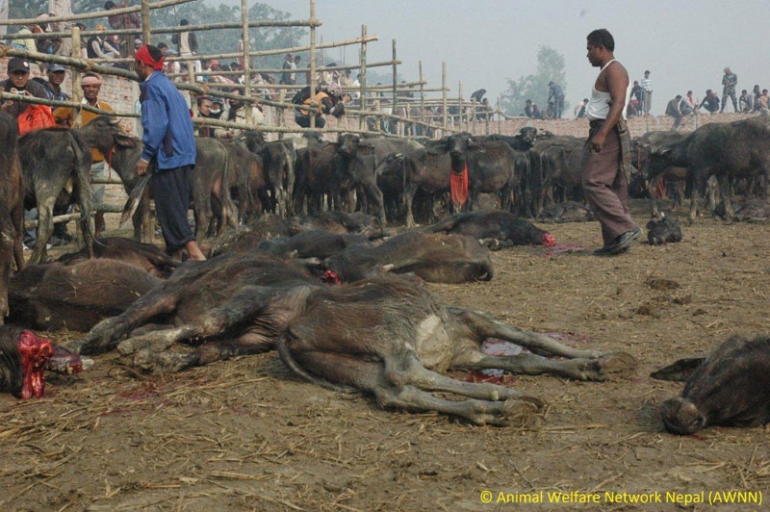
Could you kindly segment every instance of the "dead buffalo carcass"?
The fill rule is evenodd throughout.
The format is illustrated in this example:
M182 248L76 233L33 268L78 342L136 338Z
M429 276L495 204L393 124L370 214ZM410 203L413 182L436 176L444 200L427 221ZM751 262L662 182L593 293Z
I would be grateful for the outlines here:
M492 280L494 272L489 250L473 238L460 235L450 235L442 233L427 233L413 232L399 235L389 239L377 246L354 245L336 255L326 259L323 264L326 270L332 271L344 282L351 282L374 276L386 271L399 274L410 273L416 275L426 281L437 283L457 283Z
M29 263L34 264L39 263L47 257L46 245L53 230L53 212L55 206L65 207L76 202L80 206L81 219L80 224L86 245L92 252L93 236L92 223L90 219L92 204L92 189L90 183L91 156L87 142L80 136L77 130L68 130L53 128L32 132L19 139L19 151L25 186L25 208L30 209L37 207L38 211L37 239Z
M291 237L278 237L261 242L257 249L261 253L273 255L282 258L314 258L323 259L333 256L354 245L372 246L369 238L362 234L348 233L343 234L333 233L322 230L309 230L297 234Z
M422 411L437 411L462 417L475 424L508 425L527 421L543 405L540 400L507 387L486 383L466 383L441 375L449 368L460 368L474 370L496 368L523 374L551 374L578 380L602 380L630 375L636 367L635 359L626 353L605 354L591 350L580 350L563 345L542 334L522 331L499 322L484 313L442 305L420 285L393 277L368 280L358 284L314 290L307 299L307 306L290 324L277 344L281 358L292 370L309 380L333 389L349 387L373 393L381 406ZM495 338L519 344L533 352L511 357L491 356L480 352L481 345L487 338ZM463 401L446 400L429 392L451 393L471 398ZM542 356L563 356L566 360L549 360Z
M157 278L168 278L178 266L178 261L163 252L155 245L143 243L130 239L119 237L99 237L94 246L93 257L120 261L137 267ZM69 265L89 258L85 249L81 251L62 255L56 261Z
M24 269L24 264L22 244L23 218L23 206L24 188L18 154L17 141L17 125L16 120L5 112L0 112L0 325L4 323L4 318L8 313L7 290L12 264L14 259L18 270Z
M319 280L309 277L303 269L271 257L242 254L227 254L202 262L186 262L170 278L136 301L122 314L102 321L80 340L73 342L72 349L79 353L100 353L118 347L119 353L133 365L143 369L155 371L174 371L236 356L258 353L273 349L275 337L283 331L286 324L304 304L304 298L311 289L323 285ZM195 345L191 351L172 346L176 341ZM131 338L121 342L122 338L130 334Z
M85 332L102 320L122 313L137 299L149 292L160 283L159 279L131 264L108 259L86 259L67 264L59 262L30 266L12 277L9 289L9 299L12 309L9 322L32 329L51 331L66 329Z
M81 361L80 357L52 344L49 340L39 337L35 334L18 326L4 325L0 327L0 392L8 392L19 399L28 399L34 397L43 397L45 389L44 370L49 370L61 373L72 374L82 371L90 362Z
M770 336L760 336L752 340L734 335L705 358L692 358L678 361L672 365L653 374L654 379L681 380L691 374L680 397L667 400L662 405L662 418L666 429L674 434L689 435L709 426L753 427L770 423Z
M547 232L538 228L528 221L520 218L510 212L499 210L493 211L466 212L453 215L442 220L426 230L435 233L443 233L470 236L478 240L485 245L492 240L495 247L508 247L518 245L543 245L551 248L555 243L555 238Z

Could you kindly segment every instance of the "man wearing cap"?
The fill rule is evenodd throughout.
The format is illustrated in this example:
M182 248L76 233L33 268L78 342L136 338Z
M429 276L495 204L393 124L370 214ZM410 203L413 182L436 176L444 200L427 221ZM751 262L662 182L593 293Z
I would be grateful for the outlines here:
M9 78L0 82L0 89L8 93L18 93L46 99L48 98L45 88L39 83L30 79L30 65L28 61L17 57L9 59L7 70L8 70ZM10 100L3 100L0 107L4 111L17 118L27 109L27 103Z
M61 101L66 101L70 99L70 96L63 91L61 87L62 82L64 81L66 68L60 64L54 63L49 63L47 66L47 72L48 82L40 82L46 88L47 97L52 100Z
M206 260L196 241L187 218L190 194L190 172L195 165L196 151L193 125L185 99L163 72L164 57L156 47L144 44L136 53L135 70L140 79L140 97L142 114L143 144L142 154L136 166L136 173L141 176L152 172L151 185L156 205L156 212L166 245L166 250L170 255L186 247L191 260ZM151 161L154 167L149 170Z
M101 79L99 75L92 72L84 73L81 83L83 94L82 103L101 110L113 111L111 105L98 99L101 86ZM91 148L92 164L90 171L91 180L104 179L108 177L105 161L105 157L97 148ZM76 126L76 111L70 107L59 107L54 110L53 116L57 124L71 128ZM97 206L103 203L105 186L100 184L93 186L93 204ZM104 212L97 211L95 219L95 236L100 236L105 229ZM91 121L103 114L95 113L82 108L80 116L82 126L88 125Z

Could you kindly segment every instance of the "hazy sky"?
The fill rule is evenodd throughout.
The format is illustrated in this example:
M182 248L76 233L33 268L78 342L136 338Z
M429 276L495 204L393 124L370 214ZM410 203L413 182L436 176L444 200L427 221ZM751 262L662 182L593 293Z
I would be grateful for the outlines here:
M743 88L750 91L755 84L770 89L770 48L768 20L769 0L744 0L737 2L718 0L647 1L563 0L316 0L316 16L324 22L317 34L326 42L354 38L360 35L362 25L367 25L368 35L379 35L379 41L369 44L366 57L370 62L390 60L392 40L396 39L400 76L409 81L418 79L418 62L422 61L424 78L431 83L426 87L439 87L441 83L441 63L446 61L448 85L455 97L461 80L465 99L476 89L485 88L492 103L507 87L507 80L535 73L538 46L549 46L566 58L566 97L572 106L589 95L598 70L591 67L586 58L585 37L594 28L608 28L616 40L615 56L628 68L631 82L641 79L646 68L650 70L654 85L652 113L661 115L669 99L690 89L701 99L707 88L715 89L721 98L723 68L729 66L738 76L738 95ZM292 19L308 19L310 0L263 0L267 5L292 14ZM327 54L336 61L357 62L358 49L351 46L344 50L332 49Z

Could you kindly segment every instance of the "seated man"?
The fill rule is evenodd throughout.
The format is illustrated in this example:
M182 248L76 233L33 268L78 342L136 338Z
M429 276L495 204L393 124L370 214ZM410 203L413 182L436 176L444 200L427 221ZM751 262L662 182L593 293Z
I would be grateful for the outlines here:
M332 83L325 89L317 90L316 94L311 97L309 86L302 89L292 98L292 103L299 105L310 106L313 101L318 104L315 116L315 126L322 129L325 125L325 119L321 116L324 114L330 114L340 119L344 113L344 104L341 100L341 89L338 84ZM311 124L310 119L310 111L301 109L295 109L295 121L300 127L309 128Z
M716 113L719 109L720 101L718 95L709 88L706 92L706 96L698 107L699 108L704 107L708 112L712 114Z

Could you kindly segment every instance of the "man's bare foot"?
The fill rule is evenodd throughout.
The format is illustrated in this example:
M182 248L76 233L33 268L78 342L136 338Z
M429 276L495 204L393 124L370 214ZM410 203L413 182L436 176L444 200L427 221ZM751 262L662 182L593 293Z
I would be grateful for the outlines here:
M188 252L189 259L197 261L205 261L206 257L200 249L196 241L191 241L186 244L186 248Z

